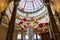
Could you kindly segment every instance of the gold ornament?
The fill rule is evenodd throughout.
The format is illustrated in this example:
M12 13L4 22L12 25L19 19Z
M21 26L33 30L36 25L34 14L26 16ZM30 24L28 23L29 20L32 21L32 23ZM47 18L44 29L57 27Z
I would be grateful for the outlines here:
M26 16L29 16L28 12L27 14L26 12Z
M26 22L27 25L30 25L30 22Z
M16 17L16 18L20 18L20 17L19 13Z
M33 24L38 24L38 21L36 19Z

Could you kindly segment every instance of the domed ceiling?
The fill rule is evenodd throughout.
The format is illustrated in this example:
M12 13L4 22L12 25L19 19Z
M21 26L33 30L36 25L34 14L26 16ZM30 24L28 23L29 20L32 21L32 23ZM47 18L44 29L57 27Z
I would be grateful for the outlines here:
M43 3L39 0L21 0L19 3L18 7L17 8L16 21L17 22L19 22L21 19L26 18L28 22L29 21L33 21L30 19L33 18L40 22L44 22L49 21L47 8L45 7ZM11 18L11 14L14 6L13 5L13 1L12 1L6 11L6 13L9 17L9 20Z

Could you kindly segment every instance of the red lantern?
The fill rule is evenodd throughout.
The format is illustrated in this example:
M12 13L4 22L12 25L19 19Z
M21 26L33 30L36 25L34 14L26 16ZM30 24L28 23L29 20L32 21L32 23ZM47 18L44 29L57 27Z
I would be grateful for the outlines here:
M22 19L25 21L26 21L26 18Z
M41 29L43 27L43 23L40 23L39 26Z
M24 25L24 28L26 28L26 25Z
M23 21L20 21L19 24L23 24Z
M45 24L47 27L49 25L47 21Z

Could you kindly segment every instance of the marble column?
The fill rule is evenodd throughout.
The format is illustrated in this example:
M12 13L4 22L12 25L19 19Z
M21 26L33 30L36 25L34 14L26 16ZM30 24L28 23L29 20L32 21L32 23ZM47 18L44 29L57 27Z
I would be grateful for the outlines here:
M58 25L57 27L56 22L53 15L51 8L51 6L50 2L51 4L50 0L46 0L48 1L44 0L44 2L48 10L50 20L52 27L54 33L55 39L56 40L60 40L60 35L59 37L60 33L59 35Z
M30 25L27 29L27 32L29 33L27 33L29 37L29 40L33 40L34 39L33 36L33 31Z
M47 33L41 33L41 39L44 40L50 40L49 32L45 32Z
M22 27L21 30L22 28L21 33L21 40L24 40L24 29Z
M8 30L6 40L13 40L13 36L15 24L16 13L18 4L19 2L19 0L13 0L14 2L13 6L14 4L14 6L11 18L11 21L10 19Z
M36 34L35 32L36 36L36 40L38 40L37 32L38 32L36 28Z
M18 30L14 30L13 36L13 40L17 40L18 32Z

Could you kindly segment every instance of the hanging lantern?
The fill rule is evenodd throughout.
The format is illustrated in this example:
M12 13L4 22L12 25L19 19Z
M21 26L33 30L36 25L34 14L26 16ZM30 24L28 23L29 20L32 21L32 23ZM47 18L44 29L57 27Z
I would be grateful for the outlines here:
M19 25L24 23L22 22L24 21L21 21L20 20Z
M43 27L43 23L40 23L39 26L41 29Z
M47 21L45 24L45 26L48 26L49 25Z
M29 15L27 12L26 14L27 18Z
M30 25L30 22L26 22L26 25Z
M26 18L23 18L24 21L26 21Z
M24 25L24 28L26 28L26 25Z

